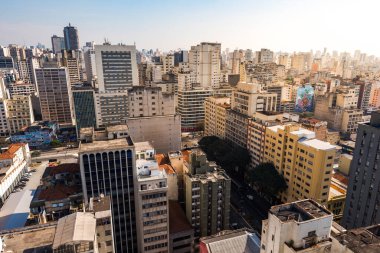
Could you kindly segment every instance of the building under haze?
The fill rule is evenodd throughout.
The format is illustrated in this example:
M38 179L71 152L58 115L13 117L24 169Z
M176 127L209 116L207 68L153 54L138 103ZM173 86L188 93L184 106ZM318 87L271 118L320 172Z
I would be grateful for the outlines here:
M78 32L77 28L73 26L69 23L69 25L65 27L63 31L64 35L65 49L70 50L78 50L80 49Z

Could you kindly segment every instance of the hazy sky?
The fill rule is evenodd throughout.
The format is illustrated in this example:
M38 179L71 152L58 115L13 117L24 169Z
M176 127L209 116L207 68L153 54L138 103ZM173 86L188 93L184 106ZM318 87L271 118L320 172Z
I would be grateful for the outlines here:
M223 48L249 48L256 50L263 47L278 51L293 51L322 50L326 46L328 50L351 51L357 49L380 57L380 0L186 0L138 0L134 1L120 0L15 0L1 2L0 27L0 45L12 43L27 45L35 45L40 42L51 48L50 37L54 34L63 36L63 27L69 23L78 27L81 46L87 41L103 42L104 38L108 38L111 43L120 43L132 44L136 42L137 49L148 48L167 50L181 48L186 49L202 41L221 42Z

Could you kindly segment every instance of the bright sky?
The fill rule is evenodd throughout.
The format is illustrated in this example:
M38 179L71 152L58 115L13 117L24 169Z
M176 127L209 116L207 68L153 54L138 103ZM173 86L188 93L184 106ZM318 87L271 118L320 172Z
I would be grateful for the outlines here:
M40 42L51 48L50 37L54 34L63 36L63 27L69 23L78 27L81 46L87 41L103 42L105 37L112 43L122 42L128 44L136 43L138 49L158 48L165 51L180 48L186 49L202 41L221 42L223 48L237 48L257 50L262 47L277 51L294 51L323 50L324 46L330 51L335 50L352 52L357 49L370 54L380 55L380 0L185 0L81 0L9 0L1 2L0 29L0 45L7 45L11 43L26 45L35 45Z

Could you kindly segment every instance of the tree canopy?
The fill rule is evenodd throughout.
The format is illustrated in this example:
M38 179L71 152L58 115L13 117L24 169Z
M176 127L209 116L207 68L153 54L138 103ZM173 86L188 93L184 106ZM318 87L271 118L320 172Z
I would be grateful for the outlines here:
M287 185L285 180L283 176L279 174L275 167L272 163L263 163L250 170L247 173L248 180L256 187L258 191L269 198L273 198L277 196L281 192L287 189Z
M200 147L206 154L209 161L214 161L224 169L228 172L232 173L236 173L240 178L244 178L244 171L248 164L250 160L249 153L246 149L228 144L227 142L215 136L208 136L202 138L199 142Z

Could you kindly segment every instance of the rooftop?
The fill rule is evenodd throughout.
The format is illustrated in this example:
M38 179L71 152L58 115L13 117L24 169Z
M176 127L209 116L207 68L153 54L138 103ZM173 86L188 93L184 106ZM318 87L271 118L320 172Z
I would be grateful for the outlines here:
M23 147L27 144L21 143L13 143L15 144L10 144L7 150L4 152L0 154L0 160L8 159L12 159L15 155L15 153L20 149L18 148Z
M110 140L94 141L89 143L81 142L79 148L79 153L93 152L98 151L103 151L112 150L123 149L127 147L132 147L133 145L132 141L128 140L128 136L127 138L115 139Z
M332 213L318 203L314 201L309 199L304 199L306 200L302 200L290 203L282 204L283 205L272 206L269 212L274 215L283 222L287 222L291 221L302 222L306 221L320 218L325 217L332 216Z
M48 186L47 188L43 188L38 192L37 190L36 196L39 201L51 201L63 199L68 198L73 195L77 194L82 193L82 191L81 187L77 186L67 186L62 184L58 184L56 185Z
M49 224L24 227L23 228L9 231L7 231L1 235L4 241L5 246L4 248L4 252L13 253L25 253L29 252L38 253L52 253L52 246L54 239L56 228L57 223L49 223Z
M53 244L53 249L57 249L58 247L67 243L86 241L94 241L95 237L96 220L93 215L94 214L89 213L77 212L64 217L59 220L57 225L56 234Z
M336 239L343 245L355 253L378 253L380 248L380 224L373 226L342 231L338 234L334 233L332 235Z
M308 140L302 141L302 145L303 144L319 150L335 150L336 148L336 146L332 145L328 142L323 141L316 139L310 139L312 140Z
M43 175L43 178L50 176L52 177L58 174L66 173L73 174L80 173L80 167L78 163L63 163L53 167L47 167Z
M139 181L149 180L166 178L166 171L159 168L158 164L155 160L137 159L136 161L136 165L137 177Z
M204 244L208 252L217 253L227 253L231 252L248 253L260 253L260 246L261 242L257 234L248 230L244 229L235 230L231 231L230 230L224 231L212 236L201 238L200 241L201 245Z
M183 210L178 202L170 199L169 204L169 214L170 212L169 219L169 233L172 234L184 231L192 230L192 227L187 218Z

